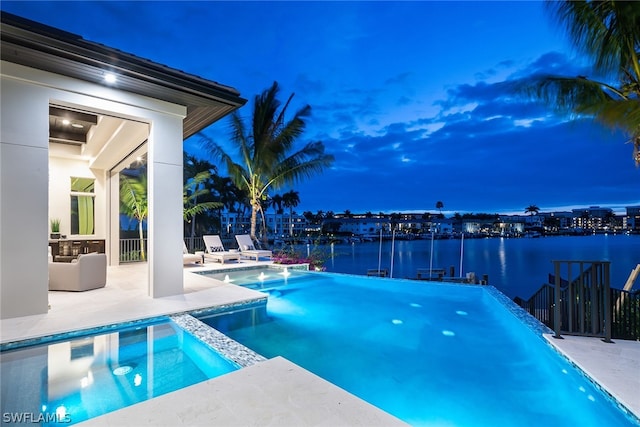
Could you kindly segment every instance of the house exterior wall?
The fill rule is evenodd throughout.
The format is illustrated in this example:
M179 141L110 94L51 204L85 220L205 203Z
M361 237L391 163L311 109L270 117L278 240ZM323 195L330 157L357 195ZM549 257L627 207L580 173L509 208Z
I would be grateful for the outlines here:
M56 161L49 163L49 106L51 102L85 107L89 110L150 123L150 133L148 141L149 204L150 208L148 235L149 247L149 295L155 297L183 293L182 238L182 121L187 113L185 107L50 73L3 61L1 65L0 136L0 277L1 318L7 318L46 313L48 309L48 271L47 250L49 234L49 201L59 197L68 201L69 195L67 191L61 196L54 192L49 196L49 172L57 180ZM96 218L96 232L106 237L108 247L114 243L106 231L107 209L98 204L95 209L103 209L100 219ZM107 203L107 192L113 193L113 189L101 188L101 202L111 210L119 208ZM100 181L108 186L103 172L97 172L96 187ZM52 209L63 209L57 202L53 202Z
M7 318L45 313L48 309L48 262L47 258L48 236L48 108L49 100L46 89L14 80L6 79L3 75L1 82L0 113L2 117L0 127L0 317Z

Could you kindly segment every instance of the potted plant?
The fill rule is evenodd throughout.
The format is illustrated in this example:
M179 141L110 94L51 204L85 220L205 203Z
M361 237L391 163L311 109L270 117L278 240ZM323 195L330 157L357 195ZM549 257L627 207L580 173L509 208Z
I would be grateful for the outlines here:
M51 228L51 233L50 235L51 239L60 239L60 219L55 218L57 219L52 219L50 220Z

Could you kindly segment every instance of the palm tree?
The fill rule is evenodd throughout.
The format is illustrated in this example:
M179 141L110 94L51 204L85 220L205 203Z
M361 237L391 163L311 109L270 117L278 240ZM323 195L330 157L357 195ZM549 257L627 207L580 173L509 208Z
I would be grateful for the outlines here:
M271 87L255 97L253 109L251 129L247 129L238 111L231 114L231 141L237 149L240 160L238 163L216 143L206 136L202 138L203 146L224 163L235 185L248 192L251 208L251 238L256 239L256 230L257 216L262 208L260 201L266 199L269 188L278 189L286 185L290 185L321 171L332 164L334 157L325 153L322 142L309 142L300 149L294 152L294 144L304 131L306 124L304 119L309 115L311 109L308 105L297 111L291 120L285 121L285 113L293 97L293 93L281 108L281 104L277 99L279 88L276 81Z
M282 199L284 207L289 208L289 232L290 236L293 236L293 209L299 205L300 201L299 193L295 190L291 190L283 194Z
M183 215L186 222L190 224L191 245L196 234L196 216L202 214L211 209L206 204L202 204L203 209L193 208L201 204L197 197L210 198L205 203L209 204L212 203L210 190L206 189L214 185L213 175L217 172L217 167L207 160L202 160L183 151L183 194L185 214Z
M540 209L538 206L534 205L529 205L525 210L525 211L523 212L528 213L531 215L536 215L539 213Z
M640 2L607 0L603 1L549 1L547 5L561 25L565 26L573 44L593 60L594 75L603 77L598 80L580 76L572 77L547 75L535 79L534 84L528 87L530 93L565 112L592 117L608 127L620 129L629 135L634 147L633 154L636 165L640 165L640 64L638 55L640 51Z
M184 220L191 223L191 240L195 235L195 216L201 214L213 209L218 209L222 207L223 203L215 201L202 201L202 199L210 194L210 190L202 185L211 179L211 173L207 171L203 171L198 173L185 184L183 188L183 216Z
M120 212L126 215L130 218L136 219L138 223L138 228L140 244L140 260L146 260L144 244L144 238L143 223L146 219L148 215L147 182L146 173L142 173L137 177L129 177L125 175L120 175Z

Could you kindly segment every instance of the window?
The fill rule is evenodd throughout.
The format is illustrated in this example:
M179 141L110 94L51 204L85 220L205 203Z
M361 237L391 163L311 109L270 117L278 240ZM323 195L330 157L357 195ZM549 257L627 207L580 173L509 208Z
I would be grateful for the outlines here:
M95 180L92 178L71 177L71 235L90 235L94 234L95 221L94 218Z

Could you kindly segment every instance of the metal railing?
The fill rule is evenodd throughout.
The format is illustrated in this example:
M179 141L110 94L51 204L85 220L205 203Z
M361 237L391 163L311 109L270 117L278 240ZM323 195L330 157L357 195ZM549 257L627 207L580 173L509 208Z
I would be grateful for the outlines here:
M606 342L610 342L611 338L626 339L640 339L640 292L630 292L610 288L610 261L554 261L554 274L549 276L551 284L545 284L528 300L514 299L517 303L537 319L555 331L555 337L560 338L562 334L601 337ZM570 278L577 273L577 277L573 280L563 279L562 276Z
M145 261L141 259L140 243L140 239L136 238L119 239L119 253L121 263L128 263ZM205 251L204 241L200 235L195 237L185 237L184 241L190 254L196 251ZM234 237L225 236L221 238L226 249L234 249L238 247ZM147 252L147 239L144 237L143 242L145 250L145 255Z
M119 239L119 255L120 263L124 263L139 262L144 261L141 256L141 240L137 238L132 238L128 239ZM145 237L142 242L144 246L145 254L147 253L147 240Z
M617 289L611 289L612 315L612 337L621 339L640 340L640 291L631 292Z
M553 285L545 284L528 300L523 300L517 297L514 301L533 316L548 327L552 328L554 324L554 312L553 308L555 295Z

